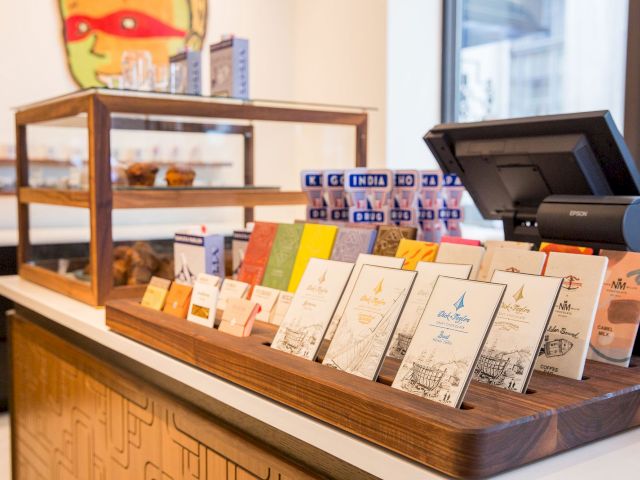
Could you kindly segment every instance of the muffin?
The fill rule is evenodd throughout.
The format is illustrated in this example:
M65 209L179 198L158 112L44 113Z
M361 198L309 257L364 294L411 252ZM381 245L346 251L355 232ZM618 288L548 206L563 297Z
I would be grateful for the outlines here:
M165 177L168 186L191 186L193 183L196 174L193 168L185 165L176 164L172 164L167 170Z
M148 163L138 162L132 164L127 168L126 173L129 186L153 186L155 182L155 178L158 171L158 166L153 163Z

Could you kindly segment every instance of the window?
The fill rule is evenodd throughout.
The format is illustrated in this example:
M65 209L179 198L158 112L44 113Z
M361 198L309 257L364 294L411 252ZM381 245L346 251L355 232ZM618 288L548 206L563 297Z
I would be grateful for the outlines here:
M628 0L444 0L444 28L442 120L464 122L596 110L610 110L619 129L623 131L625 88ZM502 228L501 221L485 222L469 196L465 195L462 201L465 211L464 235L482 239L496 236Z
M451 99L449 112L444 112L445 120L469 121L605 109L611 110L618 126L622 130L624 106L624 90L628 4L626 0L607 1L597 0L455 0L446 2L456 13L445 25L445 29L454 29L453 36L454 40L448 47L454 50L445 52L445 69L448 62L453 72L453 81L444 84L443 94Z

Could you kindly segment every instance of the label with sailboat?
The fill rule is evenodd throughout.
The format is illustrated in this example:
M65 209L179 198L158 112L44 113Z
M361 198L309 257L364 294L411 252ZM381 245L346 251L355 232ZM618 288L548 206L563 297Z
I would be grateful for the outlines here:
M395 388L453 407L459 407L466 391L477 360L503 296L506 286L502 284L480 282L443 276L439 276L420 319L417 328L392 385Z
M417 272L369 265L364 265L358 276L335 334L323 362L325 365L372 380L376 378L407 297L416 276Z
M495 271L492 277L492 282L506 284L507 289L495 320L474 372L474 380L521 393L525 392L534 367L540 345L548 325L563 279L556 277L548 277L503 271Z
M272 342L272 348L314 361L333 314L353 268L352 263L312 258L309 262L290 306Z

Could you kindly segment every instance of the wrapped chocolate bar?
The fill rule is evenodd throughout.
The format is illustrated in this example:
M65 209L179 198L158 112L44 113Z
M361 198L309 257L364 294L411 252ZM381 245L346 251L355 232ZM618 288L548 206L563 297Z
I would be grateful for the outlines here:
M324 170L324 190L327 203L327 218L332 222L348 222L349 218L349 206L344 186L344 170Z
M442 234L442 226L438 216L439 201L439 197L442 186L442 172L438 170L426 170L419 173L420 179L417 197L417 213L418 239L423 241L434 242L439 242Z
M357 224L370 224L375 225L386 224L390 222L392 179L392 171L384 169L374 170L360 168L345 171L345 190L349 198L349 222Z
M415 226L418 220L417 203L417 197L419 185L419 174L417 170L395 170L393 177L392 205L391 212L391 223L400 226Z
M307 220L312 221L323 221L327 220L327 203L324 194L324 181L323 172L319 170L309 170L301 172L301 188L306 193L308 201L307 210Z

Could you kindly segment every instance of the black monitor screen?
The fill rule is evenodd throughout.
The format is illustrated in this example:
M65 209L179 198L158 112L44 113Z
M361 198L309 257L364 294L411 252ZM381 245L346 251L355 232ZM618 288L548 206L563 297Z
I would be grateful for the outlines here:
M609 112L593 112L468 123L454 123L437 125L423 137L444 172L457 174L486 219L499 219L517 212L521 214L534 214L544 198L552 194L575 195L640 195L640 173L628 149Z

